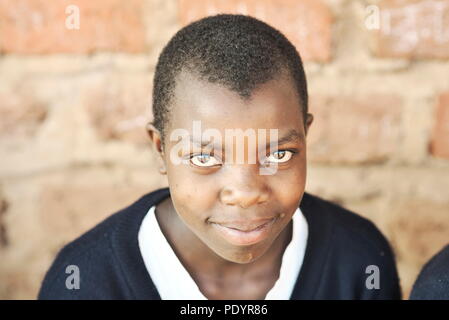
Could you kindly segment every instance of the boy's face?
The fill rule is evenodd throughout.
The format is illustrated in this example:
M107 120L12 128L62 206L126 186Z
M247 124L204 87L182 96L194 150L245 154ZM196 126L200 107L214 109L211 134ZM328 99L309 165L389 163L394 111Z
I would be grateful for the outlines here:
M299 98L293 83L288 76L281 76L262 85L253 92L250 100L245 101L236 93L220 85L203 81L184 71L179 75L172 106L169 125L165 142L165 149L160 154L166 170L173 205L179 217L191 231L218 255L227 260L238 263L248 263L263 255L288 224L299 205L304 192L306 180L306 133ZM221 144L206 147L190 142L188 150L179 151L179 141L171 141L170 134L175 129L184 129L193 137L193 121L200 121L202 131L215 128L222 136ZM225 137L228 129L254 130L258 142L258 129L267 129L266 143L251 145L247 139L243 146L236 141L228 142ZM254 156L258 159L262 155L266 156L267 161L278 164L273 174L261 174L259 161L251 162L249 157ZM225 158L231 148L235 155L239 150L244 152L244 163ZM273 138L268 133L270 129L278 129L277 149L270 149L269 142L273 142ZM172 161L173 151L187 161L177 165ZM156 144L160 143L160 135L156 132L150 135ZM308 129L313 119L309 113L306 128ZM286 142L281 142L284 137L289 137Z

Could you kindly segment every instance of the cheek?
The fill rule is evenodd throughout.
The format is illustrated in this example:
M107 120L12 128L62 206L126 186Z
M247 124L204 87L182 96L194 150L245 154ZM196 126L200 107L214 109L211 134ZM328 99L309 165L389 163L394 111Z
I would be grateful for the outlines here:
M178 168L174 167L167 170L167 176L170 188L170 191L173 204L177 212L185 222L191 225L200 225L208 218L216 199L216 194L214 188L214 184L210 185L210 182L205 181L204 177L197 177L193 175L187 170L182 168L182 166L178 166Z
M291 170L281 171L276 175L271 184L271 188L275 194L275 198L280 202L285 209L294 212L299 204L301 200L305 190L306 178L306 169L305 165L297 166Z
M294 170L293 169L289 178L286 178L287 183L290 183L289 187L291 187L299 192L303 193L305 188L306 183L307 171L306 150L303 150L303 155L299 158L298 163Z

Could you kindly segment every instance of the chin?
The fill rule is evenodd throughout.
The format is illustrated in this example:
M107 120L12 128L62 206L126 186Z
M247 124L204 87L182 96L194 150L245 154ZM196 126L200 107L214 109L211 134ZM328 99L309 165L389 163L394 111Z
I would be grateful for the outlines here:
M241 264L247 264L253 262L258 259L250 252L246 252L248 253L240 254L238 256L234 256L231 258L224 258L227 260L234 263Z
M230 249L225 253L219 255L224 259L231 262L241 264L246 264L251 263L255 261L265 254L269 247L257 248L254 246L249 247L235 247L235 249Z

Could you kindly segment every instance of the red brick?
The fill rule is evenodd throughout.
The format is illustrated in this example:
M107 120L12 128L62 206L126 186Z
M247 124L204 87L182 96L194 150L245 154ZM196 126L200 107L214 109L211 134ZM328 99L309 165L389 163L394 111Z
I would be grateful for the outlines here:
M344 96L329 97L321 96L310 96L310 112L316 117L308 135L308 156L311 161L319 163L376 163L384 161L390 158L398 147L399 139L399 125L402 100L395 96L389 95L374 94L360 97Z
M385 0L380 3L380 28L376 33L376 37L375 54L381 57L420 58L449 58L449 1L414 0L410 1L392 0Z
M185 25L193 21L209 15L221 13L238 13L250 15L260 19L277 28L285 34L297 48L304 60L325 62L330 60L331 56L331 38L332 16L328 7L319 0L248 0L244 1L238 0L229 0L225 1L215 0L208 1L196 0L179 0L179 17L181 24Z
M99 50L108 51L139 52L144 51L144 28L142 16L143 0L130 0L126 1L116 0L65 0L51 1L51 5L46 0L1 0L0 5L0 51L8 53L33 54L64 53L87 53ZM66 14L66 8L70 5L78 6L80 13L80 29L67 29L66 20L70 13Z
M440 95L435 116L435 124L433 130L432 137L430 145L430 151L433 156L442 158L449 159L449 92L444 94Z

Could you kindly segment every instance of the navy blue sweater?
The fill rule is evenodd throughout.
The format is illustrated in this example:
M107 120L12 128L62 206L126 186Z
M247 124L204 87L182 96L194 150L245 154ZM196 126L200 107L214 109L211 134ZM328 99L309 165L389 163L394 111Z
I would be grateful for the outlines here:
M300 207L308 223L309 233L307 245L302 267L296 281L291 299L401 299L401 294L394 256L386 239L370 221L336 205L305 192ZM38 299L150 299L159 300L160 296L146 268L138 246L138 232L142 221L150 207L158 203L170 195L169 188L163 188L145 195L129 206L112 215L84 234L61 249L45 277L38 295ZM79 268L80 280L79 289L67 289L66 280L72 273L66 274L66 267L73 264ZM367 267L371 265L378 267L379 287L366 286L367 282L373 284L376 271Z
M449 245L447 245L424 266L417 279L412 289L410 296L410 300L449 300Z

